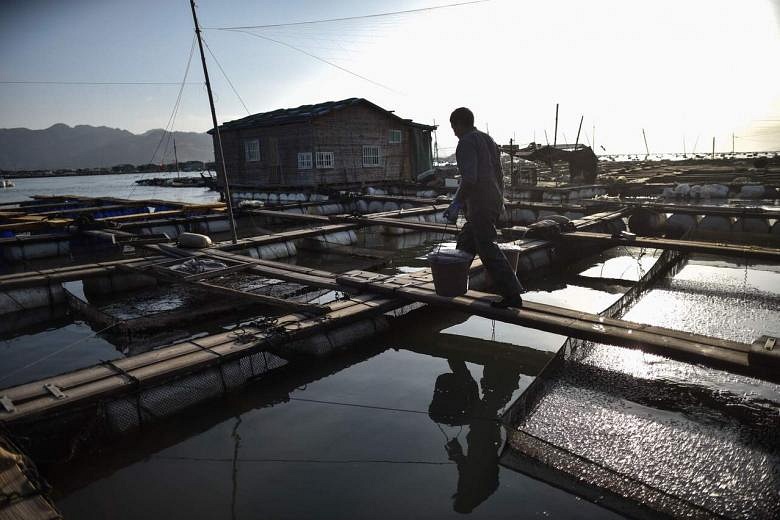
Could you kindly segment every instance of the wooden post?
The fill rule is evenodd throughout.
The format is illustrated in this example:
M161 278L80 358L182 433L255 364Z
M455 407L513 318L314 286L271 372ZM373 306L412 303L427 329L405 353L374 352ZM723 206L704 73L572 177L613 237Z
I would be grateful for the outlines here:
M201 33L196 14L195 4L194 0L190 0L193 19L200 52L205 82L209 100L214 131L217 139L219 160L217 164L221 163L221 168L225 191L226 202L232 234L232 240L233 244L237 244L237 236L235 220L233 213L232 200L227 175L221 137L217 120L211 87L201 38Z
M733 132L732 134L732 154L736 153L735 152L735 136ZM175 140L174 143L175 145Z
M644 129L643 127L642 131L644 142L646 149L646 160L649 156L649 149L646 138L646 134Z
M513 144L513 140L514 139L510 138L510 144L509 148L510 152L510 181L512 188L517 184L514 173L513 161L514 153Z
M575 144L574 149L576 151L578 147L578 144L581 131L582 124L584 119L584 115L582 115L581 118L578 128L577 136L575 140Z
M711 156L714 161L715 157L715 137L713 137L712 140L712 156Z
M558 120L559 108L559 104L556 103L555 121L554 142L553 146L554 148L557 144L557 138Z

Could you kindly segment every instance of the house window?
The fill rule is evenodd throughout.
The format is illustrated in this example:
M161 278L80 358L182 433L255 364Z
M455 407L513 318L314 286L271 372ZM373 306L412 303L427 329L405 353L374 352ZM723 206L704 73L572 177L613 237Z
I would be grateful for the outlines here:
M402 142L402 134L401 130L390 130L389 137L389 143L392 144L398 144Z
M255 162L260 161L260 143L259 139L250 139L244 141L244 145L245 159L246 162Z
M334 167L334 156L333 152L316 152L316 167L319 169L328 169Z
M380 166L380 148L377 146L363 146L363 167L373 167Z
M298 169L312 169L312 152L301 152L297 154L298 160ZM331 163L332 165L332 160Z

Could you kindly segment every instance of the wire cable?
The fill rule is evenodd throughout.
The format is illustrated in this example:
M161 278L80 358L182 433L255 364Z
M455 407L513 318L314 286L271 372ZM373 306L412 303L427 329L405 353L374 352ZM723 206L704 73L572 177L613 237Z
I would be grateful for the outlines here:
M349 74L396 94L401 95L404 94L388 86L373 80L339 65L286 42L261 35L244 30L240 30L236 29L231 32L239 32L278 44L289 48L329 65Z
M203 43L208 51L212 57L225 78L229 85L247 113L247 115L251 115L251 113L247 107L244 101L238 92L230 79L223 68L206 41L202 39Z
M180 86L181 82L98 82L76 81L30 81L14 80L12 81L0 81L0 85L62 85L67 86L71 85L76 86L110 86L133 85L173 86ZM202 83L196 82L184 83L190 85L199 85Z
M154 160L164 140L168 137L168 142L170 142L169 132L175 123L175 119L179 109L185 84L187 84L187 80L190 69L195 47L196 36L193 37L183 78L181 82L177 98L162 135L150 159L149 164L154 164ZM132 185L127 197L128 199L132 196L139 184L135 181ZM142 180L150 171L141 175L141 178L136 180ZM165 150L162 155L161 160L164 156ZM166 143L166 151L168 145Z
M379 13L347 17L294 22L277 24L272 24L249 26L219 27L207 27L202 29L217 30L258 29L272 28L277 27L284 27L325 23L347 21L352 20L367 19L399 15L419 13L448 8L484 3L492 1L493 0L474 0L471 1L414 9L391 12Z
M2 377L0 377L0 382L2 382L22 371L23 371L67 350L83 342L93 338L113 327L121 323L121 321L117 321L93 333L72 342L59 349L47 354L40 358L14 370L6 374Z

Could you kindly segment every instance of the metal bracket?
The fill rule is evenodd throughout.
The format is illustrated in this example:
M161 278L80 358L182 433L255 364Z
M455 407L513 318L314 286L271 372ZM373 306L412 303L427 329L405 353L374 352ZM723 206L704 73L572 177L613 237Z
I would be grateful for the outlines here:
M44 389L50 393L54 397L59 400L67 398L67 396L57 385L50 383L46 383L48 384L44 384Z
M776 344L777 338L772 337L768 337L765 342L763 346L763 349L767 351L772 351L774 348Z
M7 396L3 395L0 399L0 404L3 408L6 413L13 413L16 409L12 399Z

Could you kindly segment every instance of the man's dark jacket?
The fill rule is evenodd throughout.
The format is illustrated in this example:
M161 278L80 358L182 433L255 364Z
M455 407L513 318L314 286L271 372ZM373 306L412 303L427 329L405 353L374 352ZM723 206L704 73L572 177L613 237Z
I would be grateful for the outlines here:
M461 174L461 182L457 197L465 205L467 217L477 213L492 218L497 218L501 211L503 203L503 174L501 169L498 148L493 139L485 133L474 129L460 137L456 151L456 155L458 167Z

